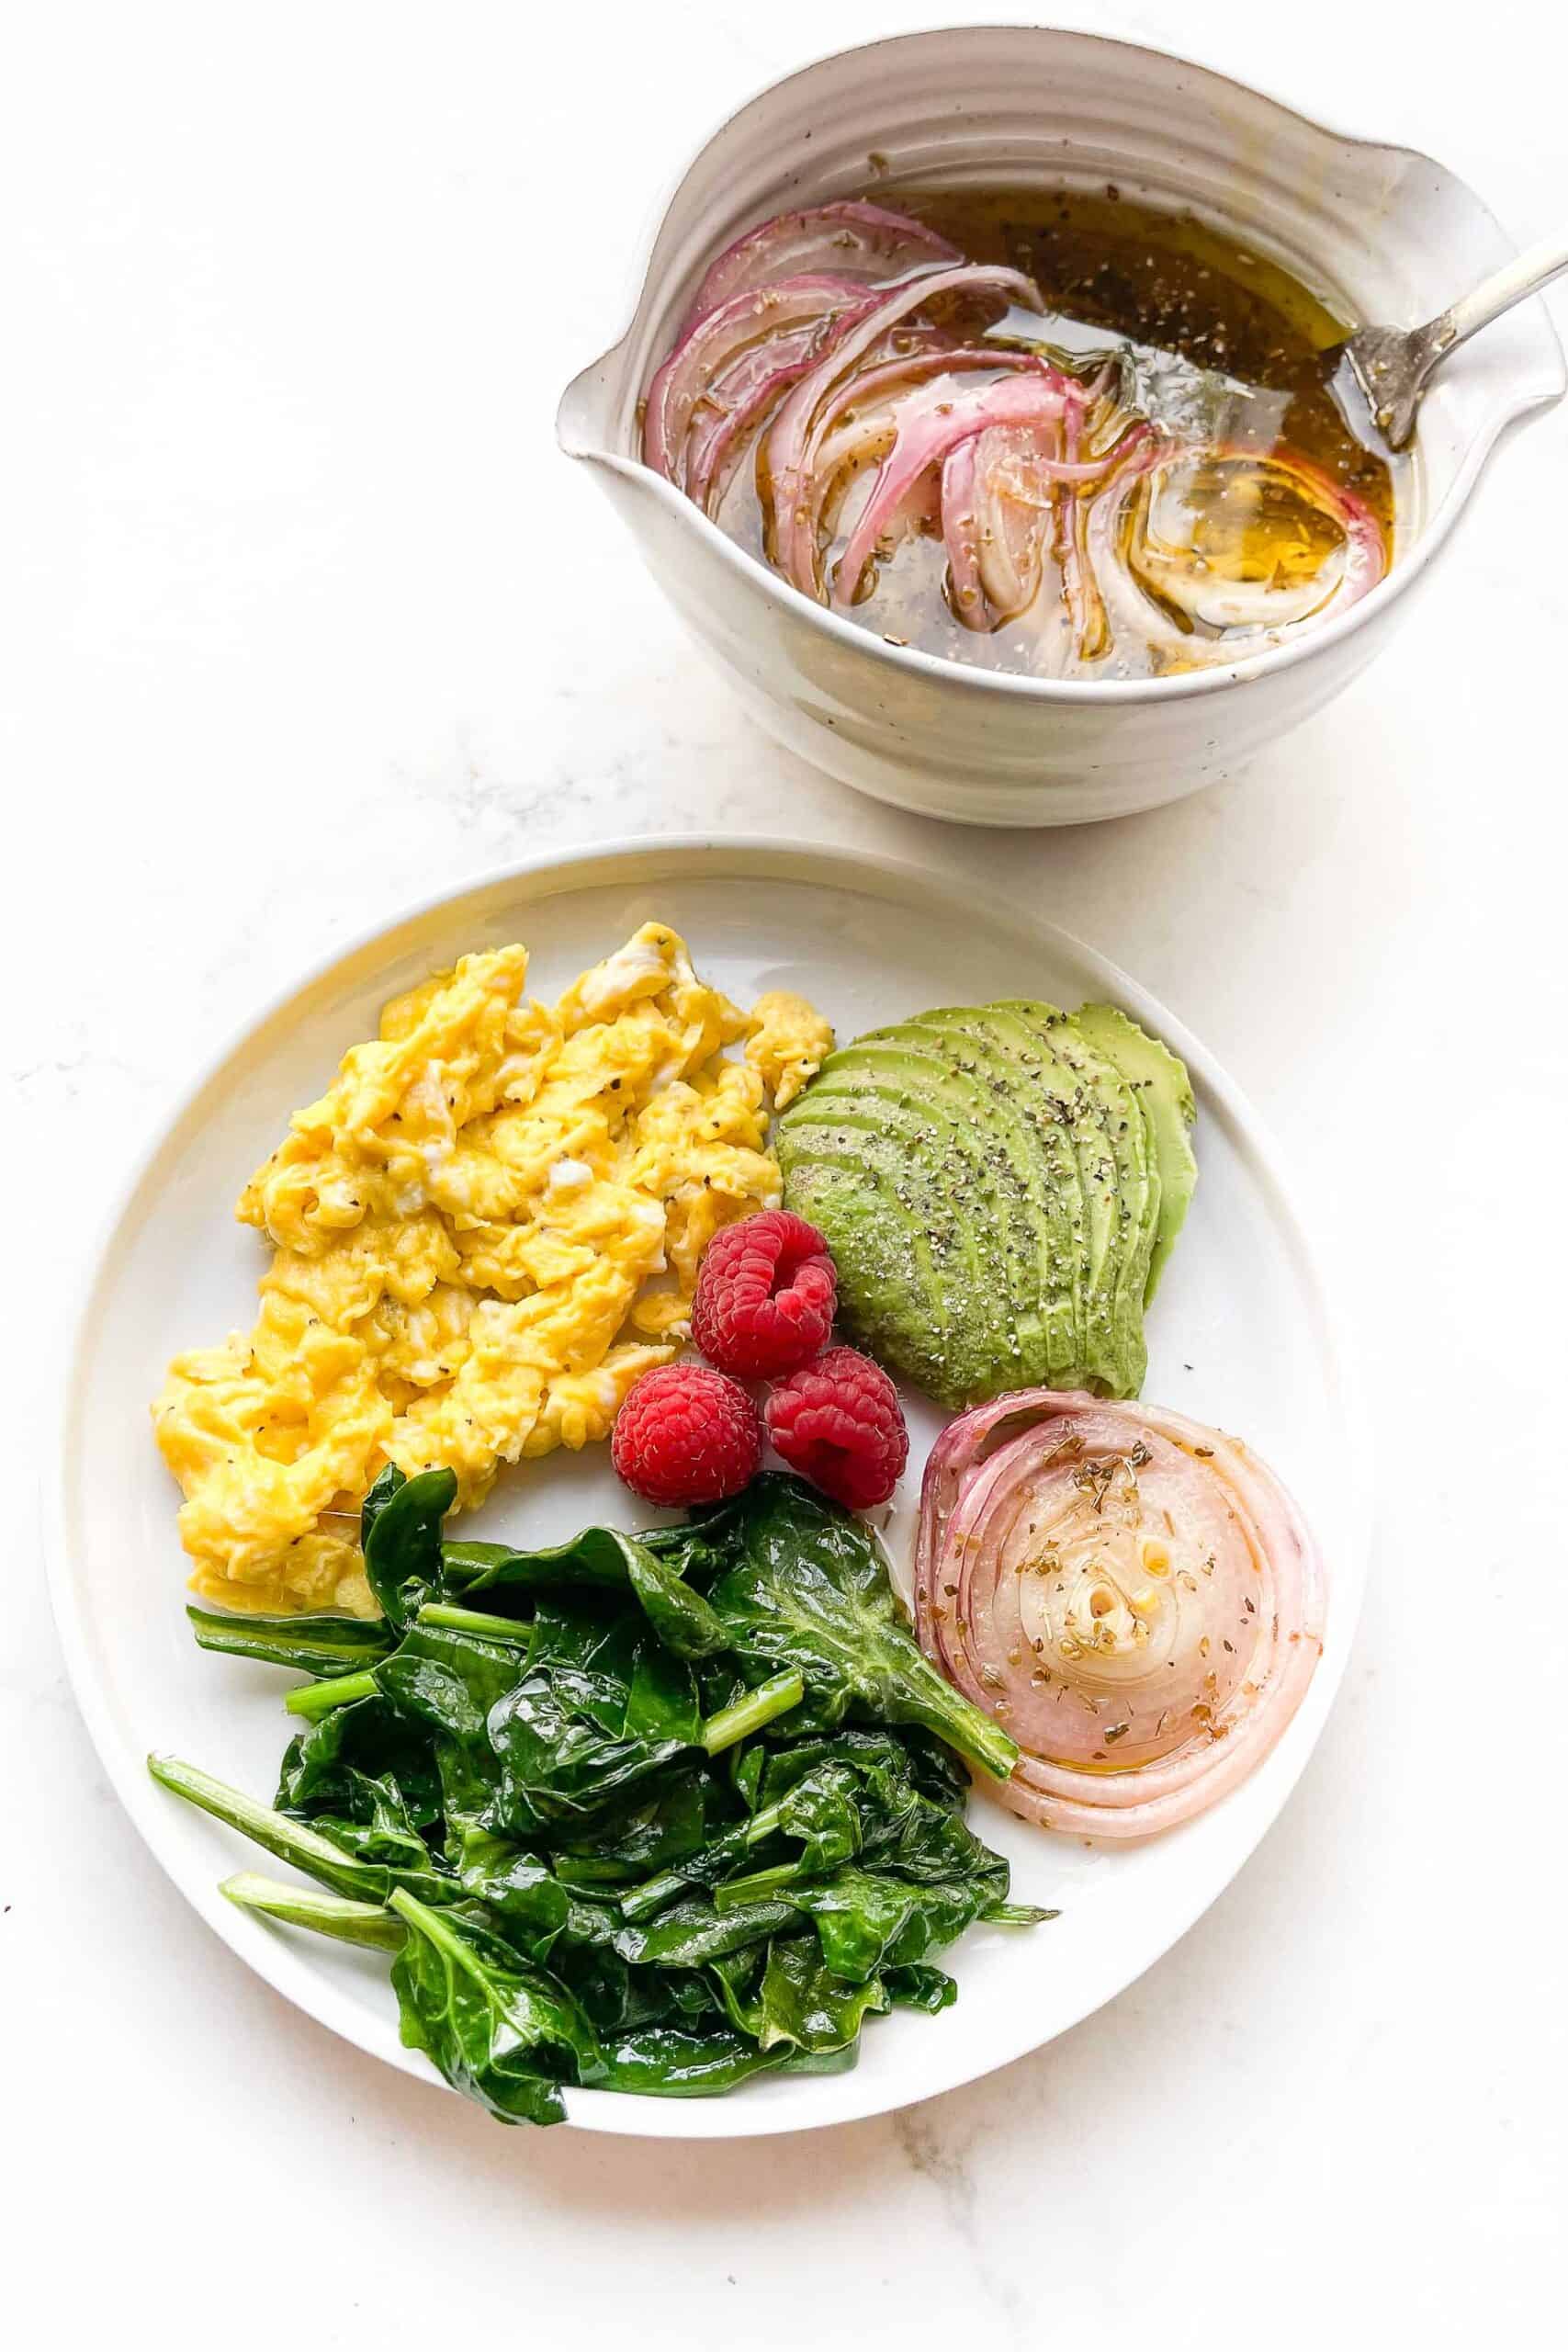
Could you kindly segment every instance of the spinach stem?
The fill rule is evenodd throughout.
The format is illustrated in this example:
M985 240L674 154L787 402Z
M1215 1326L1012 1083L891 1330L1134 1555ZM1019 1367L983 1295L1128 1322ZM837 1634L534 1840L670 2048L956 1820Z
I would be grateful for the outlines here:
M219 1891L241 1908L255 1912L356 1945L394 1951L401 1949L407 1929L382 1905L275 1882L257 1872L239 1872L220 1882Z
M525 1642L531 1638L531 1623L498 1614L469 1610L454 1604L433 1602L424 1604L418 1611L417 1623L485 1636Z
M305 1823L293 1820L176 1758L154 1754L146 1758L150 1774L164 1786L252 1839L270 1852L347 1895L359 1895L385 1882L378 1867L364 1865Z
M618 1899L622 1916L635 1922L651 1916L691 1889L694 1880L678 1869L664 1871L627 1891ZM718 1851L739 1860L746 1850L762 1842L779 1827L784 1809L782 1800L759 1811L718 1842Z
M767 1896L800 1876L800 1863L791 1861L722 1883L712 1891L715 1907L720 1913Z
M708 1718L702 1728L701 1744L710 1756L719 1754L769 1722L800 1704L806 1693L800 1672L791 1669L773 1677L746 1693L743 1698ZM679 1869L664 1871L629 1890L619 1899L622 1917L634 1921L650 1917L687 1891L693 1880ZM735 1859L773 1833L778 1826L783 1807L777 1804L761 1810L718 1842L718 1850L733 1849Z
M404 1888L397 1887L389 1892L388 1907L428 1939L446 1959L470 1976L477 1973L474 1957L461 1939L453 1935L436 1913Z
M708 1718L702 1728L701 1744L709 1756L716 1755L781 1714L800 1704L805 1695L804 1680L798 1671L790 1670L775 1676L746 1693L743 1698Z
M339 1707L361 1699L376 1695L379 1688L374 1670L367 1669L299 1686L287 1694L283 1704L288 1712L314 1721Z

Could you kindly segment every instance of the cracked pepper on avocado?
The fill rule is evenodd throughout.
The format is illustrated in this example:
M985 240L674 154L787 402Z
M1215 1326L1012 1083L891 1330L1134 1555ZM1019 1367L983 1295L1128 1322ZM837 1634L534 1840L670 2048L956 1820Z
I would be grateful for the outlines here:
M1018 1930L1055 1915L1010 1899L1009 1865L966 1823L968 1775L1042 1828L1113 1841L1164 1832L1224 1796L1275 1744L1302 1700L1323 1645L1323 1567L1291 1498L1242 1443L1138 1398L1147 1362L1143 1323L1194 1193L1194 1099L1182 1062L1112 1005L1064 1010L1029 998L919 1012L840 1046L805 998L772 990L747 1015L698 978L680 935L651 922L547 1007L526 997L521 944L475 953L394 1001L242 1193L238 1214L273 1244L254 1329L175 1360L153 1412L158 1442L179 1482L199 1645L289 1669L292 1738L270 1807L172 1758L149 1758L155 1778L304 1873L308 1885L242 1871L222 1891L249 1912L389 1954L403 2041L502 2121L558 2121L570 2088L683 2097L723 2094L760 2073L830 2073L856 2064L864 2019L898 2007L939 2014L957 1995L935 1956L971 1928ZM685 1512L660 1528L593 1527L546 1552L470 1538L450 1517L481 1504L505 1466L606 1439L627 1494ZM899 1381L952 1415L927 1462L911 1558L892 1563L864 1515L893 1497L909 1453Z

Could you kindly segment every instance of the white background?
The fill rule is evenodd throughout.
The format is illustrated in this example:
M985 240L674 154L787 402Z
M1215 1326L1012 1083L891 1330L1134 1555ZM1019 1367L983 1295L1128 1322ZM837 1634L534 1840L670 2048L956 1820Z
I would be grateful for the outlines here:
M0 692L6 798L4 1304L9 1578L0 1633L0 1997L6 2324L19 2344L153 2331L170 2347L406 2340L504 2326L526 2340L850 2342L1210 2346L1239 2327L1277 2346L1472 2343L1555 2322L1565 2180L1561 1790L1568 1614L1561 1510L1568 828L1562 741L1568 413L1531 425L1495 463L1452 559L1372 674L1244 781L1151 816L1063 835L962 835L863 803L772 749L693 658L592 486L553 450L557 390L618 328L646 211L713 119L770 76L844 40L1005 7L791 5L144 5L16 11L0 82ZM696 826L883 844L1010 888L1134 970L1217 1050L1279 1131L1363 1343L1384 1495L1371 1601L1341 1704L1289 1811L1238 1883L1159 1968L1066 2041L966 2091L829 2135L706 2148L512 2132L344 2048L250 1977L163 1882L105 1785L64 1683L43 1590L29 1498L49 1427L64 1306L120 1172L190 1071L261 999L401 901L560 841ZM1440 12L1340 0L1245 14L1191 4L1058 14L1189 51L1348 127L1432 149L1475 184L1521 240L1568 216L1561 12L1500 6L1443 34Z

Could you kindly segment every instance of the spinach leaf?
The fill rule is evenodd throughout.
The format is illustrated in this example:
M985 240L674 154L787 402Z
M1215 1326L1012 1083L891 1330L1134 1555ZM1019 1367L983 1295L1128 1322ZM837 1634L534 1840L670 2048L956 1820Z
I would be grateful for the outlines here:
M696 1747L703 1739L704 1726L696 1685L689 1666L658 1640L643 1639L637 1643L622 1721L626 1736L652 1743L673 1740L684 1747Z
M639 1966L695 1968L763 1940L780 1928L788 1929L797 1924L791 1905L765 1899L739 1904L721 1913L708 1895L694 1894L675 1904L650 1923L625 1922L615 1934L615 1948L627 1962Z
M795 1478L764 1473L729 1507L725 1527L738 1555L709 1595L715 1611L727 1627L732 1645L756 1673L794 1666L806 1679L809 1702L820 1726L831 1729L852 1718L923 1725L995 1778L1007 1778L1016 1759L1016 1747L994 1722L945 1682L928 1663L900 1617L880 1547L865 1524Z
M604 2087L618 2092L666 2097L721 2096L759 2073L778 2070L788 2054L784 2049L765 2052L743 2032L719 2024L700 2031L662 2025L627 2032L607 2049Z
M357 1819L367 1817L375 1800L366 1784L389 1780L397 1786L407 1816L422 1830L439 1821L444 1804L434 1743L423 1725L407 1721L378 1693L327 1713L295 1737L285 1753L276 1802L280 1811L304 1818L329 1812Z
M860 1806L861 1788L856 1775L844 1764L829 1762L799 1781L780 1797L776 1808L776 1835L801 1842L796 1866L801 1872L813 1875L824 1873L858 1854L863 1842Z
M516 1685L524 1671L524 1654L509 1643L491 1641L442 1628L415 1623L407 1628L396 1650L375 1669L377 1687L400 1717L474 1749L484 1746L489 1713L506 1692Z
M605 1732L623 1730L633 1681L648 1637L645 1624L629 1611L606 1605L595 1597L562 1594L541 1601L535 1618L527 1662L530 1671L547 1673L558 1687L562 1703L594 1719Z
M541 1964L549 1959L554 1945L567 1925L572 1906L570 1897L545 1860L506 1840L478 1831L468 1831L462 1837L456 1860L458 1878L466 1895L482 1903L497 1918L508 1941L528 1958Z
M955 1939L972 1922L985 1915L993 1898L983 1882L942 1882L917 1883L847 1864L823 1881L791 1883L779 1891L775 1901L804 1912L814 1923L826 1965L836 1975L862 1983L885 1967L908 1966Z
M728 1646L725 1629L698 1593L646 1542L614 1530L593 1526L560 1546L531 1552L512 1551L493 1558L474 1560L479 1546L446 1546L444 1566L445 1590L469 1600L485 1593L528 1594L567 1588L635 1596L660 1642L678 1657L694 1660L713 1657Z
M632 1889L622 1899L623 1916L634 1920L649 1917L677 1896L685 1883L716 1887L743 1866L754 1865L757 1849L775 1839L798 1841L799 1849L786 1873L767 1865L753 1874L773 1883L784 1876L818 1875L859 1852L862 1841L855 1776L842 1766L827 1763L790 1786L774 1804L728 1827L707 1845L673 1861L660 1875Z
M729 1505L720 1504L694 1512L685 1522L638 1531L637 1542L686 1584L705 1593L717 1575L728 1565L730 1555L724 1522Z
M936 2015L955 2002L958 1988L953 1979L941 1970L920 1962L886 1970L882 1980L891 2006L917 2008L929 2015Z
M386 1624L343 1615L326 1614L279 1616L208 1610L187 1603L186 1613L198 1646L215 1653L244 1657L319 1676L335 1676L375 1662L389 1652L393 1638Z
M617 1886L699 1851L734 1817L735 1806L720 1781L694 1766L668 1772L652 1787L635 1787L581 1822L559 1826L551 1846L558 1866L579 1885L589 1883L582 1871L570 1872L569 1863L592 1861L601 1883Z
M526 1840L553 1826L581 1820L624 1791L645 1781L687 1752L687 1742L676 1736L651 1740L606 1729L598 1717L573 1707L557 1678L544 1671L530 1674L497 1703L490 1720L490 1741L499 1767L497 1824L512 1835Z
M750 1993L741 1992L737 1975L721 1962L712 1970L726 1996L726 2006L733 2023L767 2052L781 2045L813 2052L837 2051L856 2040L866 2014L885 2012L891 2004L883 1984L874 1977L857 1983L836 1976L826 1966L817 1939L810 1936L775 1936L768 1945L765 1962Z
M962 1815L965 1811L970 1785L968 1773L951 1749L930 1734L911 1724L889 1731L846 1724L830 1733L792 1737L793 1726L785 1724L783 1735L748 1751L750 1802L757 1807L777 1799L793 1781L827 1762L843 1762L866 1770L874 1768L907 1781L914 1791L952 1814Z
M561 2081L594 2082L607 2071L590 2025L564 1988L518 1957L478 1913L432 1910L404 1892L395 1890L389 1901L411 1932L391 1967L404 2045L425 2052L450 2083L483 2105L501 2121L548 2123L564 2120Z
M440 1739L434 1743L441 1791L446 1858L455 1866L464 1839L472 1833L499 1835L502 1829L499 1768L488 1745L482 1748L465 1747L455 1740Z
M535 1843L546 1830L570 1839L581 1852L585 1826L613 1805L641 1802L645 1784L701 1747L704 1726L692 1667L660 1643L642 1615L607 1606L602 1597L562 1594L540 1602L525 1675L492 1707L486 1733L500 1782L494 1824L509 1835Z
M389 1464L376 1478L362 1506L360 1537L367 1581L389 1624L400 1632L439 1586L442 1567L441 1526L456 1499L457 1476L450 1469L434 1469L407 1479L395 1464Z
M895 1735L840 1734L771 1751L760 1746L750 1752L754 1768L746 1776L747 1795L765 1798L746 1820L722 1831L710 1844L667 1863L662 1871L626 1892L622 1898L623 1916L634 1920L649 1917L677 1897L685 1883L719 1887L727 1904L738 1890L722 1884L737 1871L749 1868L771 1893L796 1879L820 1876L860 1855L874 1868L925 1881L975 1880L983 1899L1001 1901L1009 1888L1008 1864L973 1835L958 1813L923 1794L915 1776L920 1766ZM788 1869L771 1862L755 1871L758 1850L772 1851L775 1840L798 1844ZM739 1883L741 1893L751 1889L752 1875Z
M562 1944L551 1962L605 2044L618 2036L653 2024L688 2028L725 2019L717 1988L704 1972L665 1968L638 1968L629 1965L612 1949L596 1944Z
M910 1768L910 1758L896 1740L851 1743L842 1739L795 1778L803 1756L786 1751L780 1770L765 1769L761 1784L766 1792L782 1791L757 1818L777 1818L783 1834L803 1838L802 1867L818 1872L862 1854L869 1866L923 1881L972 1880L982 1885L990 1899L1005 1898L1010 1881L1009 1864L974 1835L960 1813L923 1793ZM853 1814L854 1837L834 1840L827 1831L813 1831L813 1819L836 1820L845 1808Z
M357 1776L353 1792L356 1810L347 1816L318 1812L310 1816L311 1826L345 1852L362 1860L385 1865L400 1883L422 1893L435 1880L448 1875L434 1865L430 1849L413 1823L395 1782L388 1777Z

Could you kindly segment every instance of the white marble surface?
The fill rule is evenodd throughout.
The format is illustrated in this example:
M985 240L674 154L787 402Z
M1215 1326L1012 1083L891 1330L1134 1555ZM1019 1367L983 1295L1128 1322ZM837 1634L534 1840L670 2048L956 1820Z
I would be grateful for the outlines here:
M1559 412L1503 454L1450 566L1378 670L1245 783L1129 823L1058 836L964 837L863 803L772 751L690 655L595 493L552 449L555 390L615 324L639 215L721 105L838 38L1006 10L799 0L775 16L690 5L188 7L56 6L13 24L0 109L5 312L4 717L10 855L5 1002L7 1461L20 1506L0 1662L0 2002L6 2020L6 2317L33 2343L144 2322L169 2346L415 2341L446 2324L637 2342L992 2341L1206 2346L1267 2309L1271 2344L1468 2343L1551 2321L1564 2189L1561 1883L1562 1525L1564 1069L1562 502L1568 492L1568 417ZM688 2148L511 2132L365 2060L284 2007L192 1918L130 1834L81 1730L50 1628L28 1497L49 1428L62 1304L122 1170L197 1059L304 964L410 897L550 843L677 828L764 829L892 847L1009 887L1134 969L1226 1058L1280 1131L1361 1328L1386 1477L1373 1591L1343 1701L1288 1814L1228 1896L1149 1977L1054 2049L899 2118L780 2143ZM1441 151L1523 237L1562 220L1562 19L1542 5L1494 11L1495 40L1409 39L1406 12L1336 1L1235 22L1194 1L1092 17L1193 51L1366 129Z

